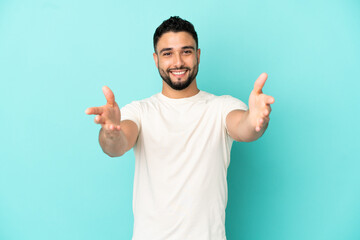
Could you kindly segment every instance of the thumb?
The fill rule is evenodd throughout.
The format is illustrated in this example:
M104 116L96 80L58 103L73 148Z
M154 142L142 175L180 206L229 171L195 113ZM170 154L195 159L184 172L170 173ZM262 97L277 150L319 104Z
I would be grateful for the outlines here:
M262 93L262 89L267 79L268 75L266 73L262 73L257 79L255 82L253 91L257 93Z
M105 86L102 89L108 104L113 107L115 104L115 98L113 93L109 87Z

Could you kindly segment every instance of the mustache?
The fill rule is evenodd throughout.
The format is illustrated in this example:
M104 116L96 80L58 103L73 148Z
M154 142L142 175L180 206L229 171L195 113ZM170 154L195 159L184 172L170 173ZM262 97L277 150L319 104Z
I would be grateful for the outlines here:
M188 70L190 71L191 69L188 67L181 67L177 68L171 68L166 71L169 72L175 70L185 70L183 69Z

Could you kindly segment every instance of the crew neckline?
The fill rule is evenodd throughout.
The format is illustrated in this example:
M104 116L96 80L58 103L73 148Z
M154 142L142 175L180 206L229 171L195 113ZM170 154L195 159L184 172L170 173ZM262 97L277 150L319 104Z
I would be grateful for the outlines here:
M199 90L200 91L196 94L192 96L183 98L170 98L166 96L161 92L157 94L158 97L163 100L170 102L180 102L184 103L185 102L192 102L196 100L201 97L204 93L203 91Z

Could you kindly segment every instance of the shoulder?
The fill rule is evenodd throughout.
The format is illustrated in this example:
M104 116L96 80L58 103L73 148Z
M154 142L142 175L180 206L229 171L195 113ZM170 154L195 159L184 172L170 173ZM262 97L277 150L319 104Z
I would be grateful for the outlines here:
M217 96L217 100L220 101L224 102L233 101L240 101L239 99L234 97L230 95L219 95L221 96Z
M127 104L126 105L142 106L145 105L154 103L158 101L158 94L156 94L150 97L139 100L134 100Z
M130 111L140 113L149 109L156 107L158 104L159 103L158 94L156 94L152 96L144 99L139 100L135 100L127 104L121 108L121 111Z
M206 92L202 91L203 93L204 98L206 98L208 100L223 104L235 102L238 103L244 103L241 100L230 95L216 95Z
M246 104L242 101L241 100L230 95L221 95L219 96L205 92L204 92L206 97L211 105L216 105L226 113L228 113L228 112L236 109L243 110L247 110L248 108Z
M202 93L201 97L204 101L205 100L217 102L228 101L226 100L234 99L236 99L229 95L217 95L203 91L200 92Z

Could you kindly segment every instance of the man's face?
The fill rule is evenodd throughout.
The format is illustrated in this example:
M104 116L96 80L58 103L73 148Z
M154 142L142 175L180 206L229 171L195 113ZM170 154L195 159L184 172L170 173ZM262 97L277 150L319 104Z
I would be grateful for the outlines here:
M174 90L182 90L188 87L196 77L200 58L200 49L196 50L196 42L190 34L186 32L167 32L160 37L156 47L156 51L153 55L156 65L163 80Z

